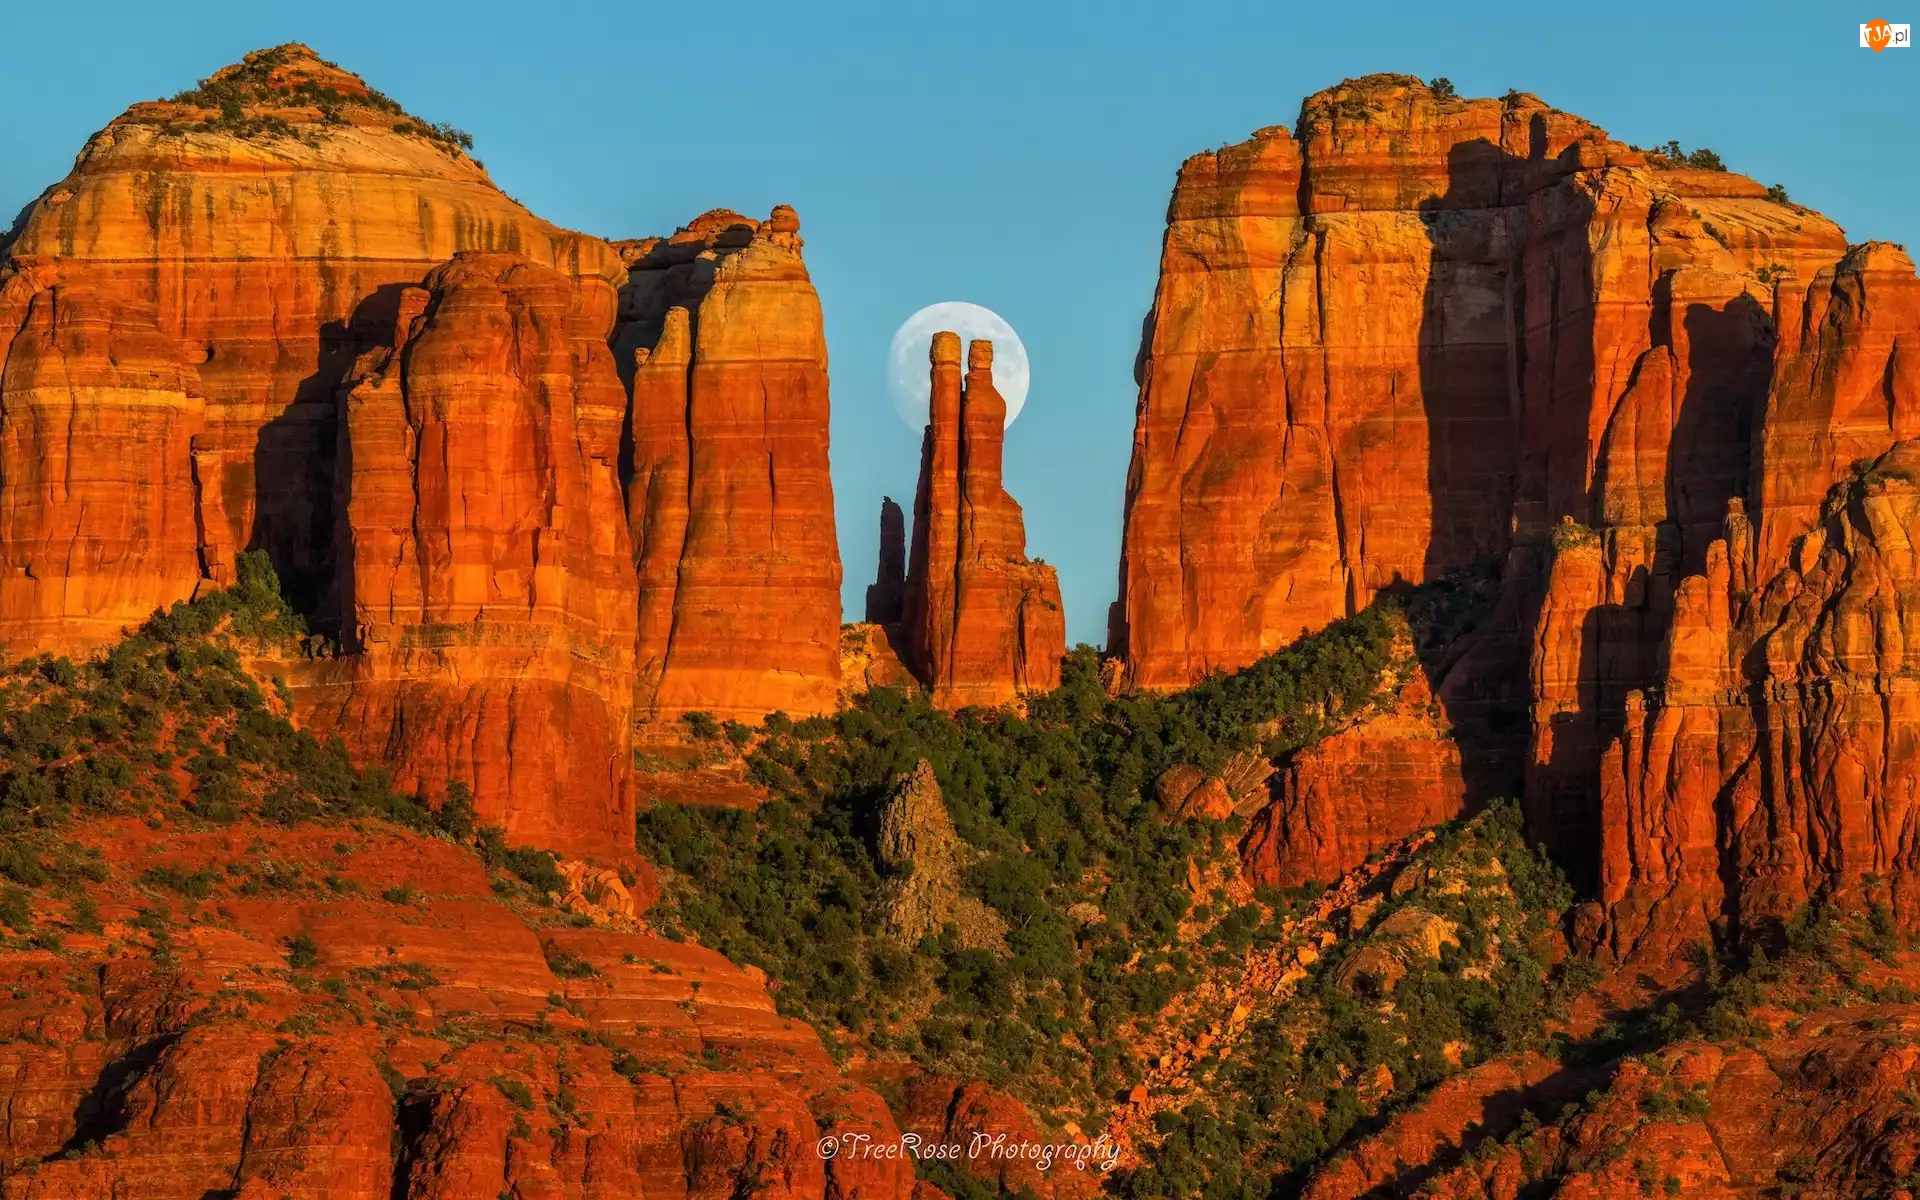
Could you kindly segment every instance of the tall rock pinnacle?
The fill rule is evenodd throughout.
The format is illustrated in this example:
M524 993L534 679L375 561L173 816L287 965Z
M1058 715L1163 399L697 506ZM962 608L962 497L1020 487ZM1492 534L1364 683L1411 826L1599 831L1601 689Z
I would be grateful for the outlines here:
M963 385L958 334L941 331L932 339L930 412L915 503L914 539L903 604L904 653L911 667L941 707L1003 704L1027 692L1048 690L1059 683L1059 660L1065 651L1064 613L1054 568L1026 557L1024 522L1020 508L1001 483L1006 405L992 382L992 343L980 339L969 344Z
M883 497L880 519L879 557L875 582L867 588L865 618L870 623L887 625L900 621L904 595L906 564L906 536L903 510L891 497Z

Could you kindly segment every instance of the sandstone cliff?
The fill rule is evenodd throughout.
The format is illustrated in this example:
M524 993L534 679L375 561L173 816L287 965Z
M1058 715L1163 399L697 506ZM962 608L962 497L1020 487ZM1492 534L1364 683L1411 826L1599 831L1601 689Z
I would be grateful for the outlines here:
M283 664L305 719L432 794L449 778L471 786L481 815L523 840L602 854L630 849L630 721L703 708L729 718L831 712L839 702L839 566L829 479L826 347L791 208L757 224L717 209L668 240L613 245L542 223L493 186L458 130L424 122L302 45L260 51L169 100L136 105L90 141L70 173L26 212L0 266L0 646L10 657L95 650L160 608L232 579L238 552L264 549L316 634L311 661Z
M1539 543L1562 514L1599 524L1611 503L1624 521L1651 497L1674 504L1681 528L1708 529L1737 485L1748 431L1741 407L1766 390L1762 268L1806 273L1844 247L1838 229L1737 177L1650 169L1645 156L1525 93L1494 100L1455 99L1406 76L1368 76L1307 98L1294 133L1277 127L1183 165L1170 207L1158 289L1138 365L1140 400L1129 480L1121 584L1109 639L1134 687L1166 688L1242 664L1368 602L1383 586L1435 578ZM1657 469L1674 437L1683 440L1676 479Z
M301 708L319 732L341 734L364 758L389 762L402 783L434 789L443 778L468 780L479 816L522 840L584 852L620 852L630 838L633 817L629 741L635 589L617 471L624 398L607 344L615 301L613 287L598 279L578 282L512 254L464 253L400 293L392 344L361 355L344 387L340 491L344 658L316 665L301 678Z
M1820 559L1802 537L1859 550L1861 536L1843 536L1828 490L1910 436L1920 287L1910 262L1891 246L1849 248L1833 224L1752 181L1635 150L1529 96L1460 100L1404 76L1368 76L1308 98L1297 126L1188 160L1173 194L1158 292L1144 343L1121 581L1109 640L1132 687L1166 688L1245 662L1396 587L1497 564L1505 589L1493 619L1430 667L1437 697L1460 738L1469 788L1484 796L1524 788L1530 824L1585 881L1605 878L1611 943L1619 953L1661 953L1724 917L1774 916L1867 875L1901 872L1904 790L1896 718L1824 698L1780 705L1784 679L1810 697L1862 693L1896 713L1897 680L1814 652L1751 598L1793 591L1809 624L1820 604L1855 613L1845 587L1817 604L1794 578ZM1898 559L1880 568L1890 598L1912 579Z
M939 706L996 705L1057 686L1065 642L1064 613L1054 568L1027 558L1023 512L1001 484L1005 404L992 384L992 343L978 340L969 345L963 386L958 335L938 332L931 345L930 421L925 434L915 507L913 544L902 606L903 656Z
M206 406L198 373L156 324L152 307L55 260L17 259L0 274L0 561L0 647L12 657L87 649L113 640L157 609L191 596L202 577L230 567L203 559L196 447L205 430Z
M833 711L837 703L841 579L828 460L827 357L819 302L802 260L798 217L782 205L757 224L725 210L711 211L671 237L621 243L633 272L622 290L614 346L632 385L628 519L640 579L637 709L646 716L671 717L696 709L754 721L775 710L799 716Z
M463 249L509 250L572 275L620 281L623 265L607 244L541 222L495 187L452 132L420 120L302 45L259 51L169 101L137 104L88 141L71 172L30 206L11 249L12 256L58 259L63 279L149 318L177 360L196 369L205 410L203 427L193 436L207 557L217 571L244 547L267 548L284 577L317 594L330 586L338 383L354 360L363 330L383 337L389 288L418 282L431 269ZM65 616L72 629L47 628L37 642L47 648L100 644L119 633L107 610L86 604L88 565L75 562L80 581ZM187 594L200 576L196 565L177 555L166 576L140 583L133 563L117 568L143 596ZM151 478L170 473L181 451L162 439L121 451L148 461L112 469ZM78 530L82 541L113 538L114 510L95 505L86 518L110 524ZM7 461L0 470L9 474L26 464Z

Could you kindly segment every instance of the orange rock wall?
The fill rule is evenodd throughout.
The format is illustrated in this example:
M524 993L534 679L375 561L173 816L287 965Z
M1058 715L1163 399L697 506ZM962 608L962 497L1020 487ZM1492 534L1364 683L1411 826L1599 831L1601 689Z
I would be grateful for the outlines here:
M510 254L463 253L401 294L392 346L363 355L345 385L340 536L351 608L342 617L347 655L309 671L300 704L319 731L339 733L364 756L387 759L402 783L435 787L443 777L470 780L478 814L521 841L602 854L624 850L633 819L629 741L635 589L617 469L625 400L607 343L616 295L602 280L579 282Z
M1733 933L1783 920L1809 900L1829 897L1851 905L1887 900L1905 926L1920 925L1919 861L1909 831L1920 790L1920 710L1913 682L1919 566L1912 549L1920 530L1920 442L1908 436L1920 407L1920 382L1900 347L1920 343L1920 282L1904 252L1869 242L1817 277L1805 292L1783 289L1779 366L1766 414L1784 413L1800 439L1763 439L1758 491L1776 500L1756 529L1743 511L1733 511L1708 551L1706 571L1679 584L1659 687L1626 698L1622 734L1607 746L1600 780L1603 833L1597 939L1622 959L1658 958L1713 931ZM1810 524L1796 526L1809 472L1837 474ZM1859 388L1859 373L1871 370L1876 385Z
M184 361L175 342L157 329L152 309L89 282L89 273L42 260L19 259L0 275L0 556L0 646L11 656L80 652L117 640L124 627L141 623L156 609L189 597L209 567L201 557L199 490L196 485L196 446L205 429L205 403L196 369Z
M1795 269L1837 256L1844 241L1827 221L1771 200L1749 180L1646 169L1644 156L1529 95L1493 100L1444 99L1410 76L1369 76L1309 97L1294 132L1276 128L1184 164L1170 206L1160 281L1137 369L1141 388L1128 490L1120 592L1109 634L1133 687L1170 688L1247 662L1368 603L1381 588L1501 559L1513 545L1539 543L1562 514L1585 523L1638 517L1646 500L1674 501L1680 523L1709 529L1742 478L1746 451L1739 399L1763 394L1768 349L1758 328L1767 290L1747 273L1768 262ZM1677 435L1687 446L1675 488L1657 459ZM1637 383L1640 391L1610 438L1622 397Z
M136 105L90 141L70 174L30 208L0 270L0 646L9 656L89 651L202 586L230 582L236 553L263 548L319 637L315 659L285 665L303 718L433 793L449 778L471 785L483 819L503 823L512 837L581 853L630 850L630 720L705 709L725 718L832 712L839 702L840 574L828 463L828 390L822 322L791 208L757 224L716 211L669 240L615 245L546 225L499 191L465 151L303 46L259 51L174 100Z
M337 418L334 389L355 356L356 312L387 287L416 283L432 268L463 249L509 250L571 274L619 280L622 264L607 244L543 223L500 191L472 158L445 143L393 131L402 119L378 110L349 107L337 122L290 96L279 107L248 106L247 114L285 119L296 134L278 136L199 128L211 111L170 101L136 105L89 141L67 176L32 205L11 253L57 258L103 295L152 314L157 328L197 370L206 402L200 466L223 500L220 521L206 532L217 561L249 546L269 549L282 573L306 589L324 589L331 569L333 465ZM276 77L309 78L348 95L365 95L363 82L299 49Z
M799 222L792 209L781 205L761 224L718 209L668 239L625 243L634 270L623 292L614 348L631 363L633 394L628 518L640 579L637 710L666 719L694 709L753 721L776 709L797 716L834 711L837 703L841 580L828 460L827 357L819 302L800 255Z
M1256 887L1298 887L1311 881L1332 882L1380 851L1419 830L1457 818L1468 808L1460 753L1417 666L1388 709L1301 750L1272 782L1273 800L1252 817L1239 845L1243 874Z

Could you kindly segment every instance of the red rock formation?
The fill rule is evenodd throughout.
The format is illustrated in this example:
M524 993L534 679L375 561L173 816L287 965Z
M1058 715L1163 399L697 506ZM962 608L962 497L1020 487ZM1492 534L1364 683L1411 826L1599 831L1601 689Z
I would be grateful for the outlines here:
M750 1194L805 1199L905 1200L918 1194L910 1163L876 1157L822 1158L816 1145L829 1132L891 1146L901 1130L879 1095L839 1072L807 1025L779 1017L763 983L708 950L634 930L558 928L496 893L482 864L467 849L370 821L343 847L341 827L243 824L207 833L126 820L90 823L68 832L113 854L106 879L90 886L106 929L88 933L63 904L39 909L37 921L69 935L63 954L17 947L0 954L0 1105L0 1194L11 1200L116 1196L144 1200L219 1194L262 1200L291 1196L458 1200L501 1195L687 1199ZM149 867L211 871L220 882L204 901L181 898L169 955L156 955L150 930L128 922L153 901L134 881ZM330 875L339 885L318 894L240 886L261 863ZM289 971L287 940L310 937L317 961Z
M503 825L514 839L584 853L621 853L629 845L633 818L629 738L635 593L616 470L625 399L606 342L616 301L612 287L597 279L578 282L514 255L473 253L459 256L401 294L392 344L361 356L345 389L341 455L340 542L350 609L342 619L346 656L302 672L298 706L317 729L341 734L362 756L390 761L402 783L436 789L444 778L468 782L481 819Z
M1844 478L1854 463L1882 454L1894 441L1920 436L1920 285L1912 261L1900 247L1867 242L1803 283L1804 275L1787 280L1778 291L1780 338L1774 384L1767 400L1757 454L1757 498L1761 516L1756 566L1763 579L1784 565L1793 541L1818 521L1830 485Z
M1065 653L1064 613L1054 568L1026 558L1022 510L1001 485L1005 403L992 385L992 343L980 340L970 343L963 390L958 335L937 332L931 345L932 389L915 510L914 540L903 605L904 656L940 707L1004 704L1025 693L1057 687L1060 659Z
M1385 710L1300 752L1277 778L1272 802L1254 816L1239 846L1243 873L1254 886L1295 887L1314 881L1329 883L1415 831L1454 819L1467 810L1460 752L1417 665Z
M1135 687L1169 688L1246 662L1367 603L1381 587L1501 559L1512 544L1537 545L1556 519L1676 521L1709 533L1746 460L1742 405L1764 391L1766 353L1757 316L1760 268L1798 270L1839 253L1839 231L1738 178L1646 170L1643 155L1522 93L1498 101L1445 98L1407 76L1370 76L1308 98L1296 134L1262 129L1251 141L1187 161L1173 194L1157 295L1139 365L1141 393L1129 482L1121 586L1108 641ZM1636 507L1651 496L1678 507L1671 519ZM1643 384L1612 437L1616 411L1637 379ZM1675 472L1650 470L1677 438ZM1636 441L1642 423L1669 426ZM1687 549L1697 565L1707 537Z
M1027 1194L1042 1200L1083 1200L1099 1194L1105 1174L1101 1163L1111 1164L1111 1144L1046 1132L1038 1127L1019 1102L979 1081L968 1082L916 1071L892 1081L901 1099L897 1116L903 1131L918 1136L924 1146L955 1147L954 1166L1010 1194ZM1077 1163L1063 1155L1043 1168L1031 1157L1019 1155L1013 1148L1065 1145L1086 1147ZM870 1071L868 1077L880 1080L888 1073Z
M798 217L781 205L759 225L720 209L670 237L621 244L634 270L622 294L614 348L632 361L632 474L628 484L628 519L640 578L637 707L645 715L670 718L695 709L754 721L777 709L796 716L832 712L837 704L841 577L828 464L828 390L826 352L819 303L802 260Z
M1908 689L1909 602L1918 571L1909 545L1920 515L1920 443L1909 438L1920 410L1920 378L1903 346L1920 342L1920 283L1904 253L1868 243L1816 278L1810 291L1781 288L1783 337L1757 449L1755 490L1763 504L1758 531L1737 502L1708 553L1704 572L1679 584L1658 687L1627 698L1620 736L1608 745L1601 775L1600 904L1588 932L1621 959L1655 960L1714 931L1729 933L1786 917L1809 898L1859 896L1866 880L1883 879L1903 924L1920 923L1913 852L1902 832L1920 785L1911 751L1920 718ZM1811 525L1805 524L1809 487L1830 485Z
M195 467L203 492L220 500L203 532L207 561L223 570L242 547L266 547L284 576L317 595L330 584L336 385L358 351L356 333L385 323L354 319L362 305L383 308L383 288L416 283L433 267L463 249L505 249L572 274L619 282L623 265L607 244L543 223L498 190L460 146L302 45L259 51L171 101L137 104L88 141L68 176L42 194L26 215L11 253L60 260L62 277L132 312L150 312L159 335L145 357L195 365L205 399L205 430L197 435ZM82 577L70 594L81 636L103 592L186 595L200 576L191 557L172 552L166 584L133 582L157 560L118 564L113 583ZM80 531L83 540L112 541L116 516L90 510L104 525ZM165 469L170 475L181 451L172 447ZM159 478L158 458L139 474Z
M883 497L880 517L878 562L875 582L867 589L865 616L866 622L882 625L893 625L902 618L906 567L906 537L903 510L889 497Z
M16 260L0 283L0 565L0 647L17 657L42 651L65 654L108 644L161 608L189 597L208 568L201 558L195 444L204 429L204 403L196 370L183 361L177 343L156 328L153 309L89 281L87 272L40 260Z

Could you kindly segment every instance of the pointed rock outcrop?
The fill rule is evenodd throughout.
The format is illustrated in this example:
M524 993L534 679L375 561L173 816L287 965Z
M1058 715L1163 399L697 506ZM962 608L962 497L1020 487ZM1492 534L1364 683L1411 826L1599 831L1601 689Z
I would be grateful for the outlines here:
M866 622L884 625L896 624L902 617L906 569L906 534L903 510L891 497L883 497L880 514L878 563L875 582L867 588L865 616Z
M969 344L963 385L958 335L935 333L930 349L932 388L915 505L914 538L903 607L903 657L939 706L998 705L1057 686L1065 648L1064 613L1054 568L1026 557L1024 516L1001 482L1006 408L992 381L992 344L979 339Z

